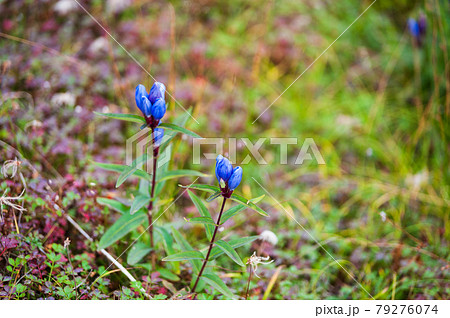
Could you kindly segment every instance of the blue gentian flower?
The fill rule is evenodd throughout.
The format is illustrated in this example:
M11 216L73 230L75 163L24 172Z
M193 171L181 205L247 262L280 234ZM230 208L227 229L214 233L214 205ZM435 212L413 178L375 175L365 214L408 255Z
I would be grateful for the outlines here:
M220 184L221 180L221 179L226 182L227 182L231 175L233 171L233 168L231 164L228 159L223 157L224 156L219 155L216 159L216 176Z
M166 105L164 100L160 98L159 97L151 106L151 114L156 120L160 120L164 115L166 111Z
M242 175L243 171L241 167L237 167L233 168L229 160L220 155L216 159L216 166L215 171L216 177L219 182L219 186L222 193L221 193L224 198L230 198L233 192L237 187L240 183L242 179Z
M148 97L149 101L150 99L151 104L153 104L159 99L163 99L161 100L165 101L165 91L166 89L164 84L159 82L155 82L151 88Z
M144 112L144 108L142 96L143 97L146 99L147 99L147 93L145 87L141 84L139 84L136 88L135 95L135 99L137 106L141 111L143 114Z
M407 23L409 31L413 37L418 38L419 34L420 34L420 30L418 22L414 19L413 18L409 18Z
M161 144L164 136L164 129L160 128L155 128L154 133L154 143L155 147L160 147Z
M148 95L144 85L140 84L136 87L135 96L136 103L138 107L144 115L148 126L149 126L153 129L159 125L160 121L166 112L165 95L165 85L159 82L155 82L152 87Z
M239 167L234 168L233 172L228 181L228 187L230 190L234 190L240 183L242 179L242 175L243 171L241 167L237 166Z

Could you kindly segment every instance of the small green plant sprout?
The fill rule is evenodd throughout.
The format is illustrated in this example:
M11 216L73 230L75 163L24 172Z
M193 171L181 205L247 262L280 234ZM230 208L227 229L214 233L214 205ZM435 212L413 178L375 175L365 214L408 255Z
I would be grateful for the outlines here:
M139 242L132 247L128 254L128 263L133 266L151 252L152 266L155 270L156 262L154 230L155 214L162 205L172 201L173 198L157 199L167 180L186 176L197 177L205 176L204 174L193 170L175 170L169 171L168 167L171 161L172 153L172 146L171 142L177 133L182 133L200 139L200 136L184 127L191 113L187 112L174 120L173 124L160 122L166 113L165 92L165 87L163 83L155 82L148 93L143 85L137 85L135 92L135 101L143 116L131 114L97 113L97 114L110 118L141 124L141 130L148 130L149 144L152 148L136 158L130 165L113 164L94 162L97 167L120 173L116 183L117 188L129 178L133 176L140 179L139 189L132 192L134 198L131 202L123 199L98 198L97 202L115 210L123 215L107 230L99 241L98 248L103 249L113 244L142 225L148 229L148 237L138 236L143 242ZM150 172L143 168L145 163L151 163L152 168ZM158 162L158 158L164 158L163 162Z
M173 232L176 240L182 248L182 252L170 255L162 260L165 261L182 261L187 260L191 262L194 274L192 281L192 292L194 293L198 290L202 290L206 284L210 285L230 299L235 297L219 276L214 273L211 268L206 266L209 260L214 260L224 253L240 266L245 267L245 265L236 251L237 248L253 241L259 238L259 236L245 237L228 241L222 240L216 240L219 227L232 217L247 208L253 209L260 214L267 217L267 213L255 204L261 200L264 196L248 200L239 195L233 193L242 180L242 167L237 167L233 168L229 160L220 155L216 158L216 166L215 171L219 186L201 185L190 185L188 189L193 189L213 193L206 201L209 202L221 196L223 199L216 221L214 221L210 213L200 198L191 191L189 191L189 195L201 216L190 219L189 222L203 224L209 241L209 245L205 250L199 251L194 250L176 231ZM227 199L237 202L239 204L225 211L225 207Z

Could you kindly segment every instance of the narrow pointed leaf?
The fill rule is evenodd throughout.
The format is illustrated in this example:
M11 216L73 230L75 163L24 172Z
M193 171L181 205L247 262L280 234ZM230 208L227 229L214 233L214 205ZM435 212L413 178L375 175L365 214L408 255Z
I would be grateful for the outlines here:
M249 208L250 208L258 213L263 216L268 217L269 215L263 210L258 206L250 200L248 200L241 196L236 194L232 194L231 199L232 200L240 204L244 205Z
M132 162L131 166L129 166L123 170L116 183L116 189L132 175L137 171L139 166L145 162L146 162L148 158L147 154L143 154L143 155L137 158Z
M172 130L178 132L191 136L195 138L202 138L199 135L185 128L174 124L166 123L162 123L157 127L159 127Z
M204 258L203 254L197 251L184 251L186 252L175 253L177 254L170 255L162 259L162 261L182 261L187 260L198 259L203 260Z
M221 279L217 275L210 273L209 274L205 274L200 278L206 281L205 282L216 289L221 293L229 298L234 298L233 294Z
M130 166L117 164L99 163L101 162L93 162L94 165L105 170L110 171L121 173L125 170L129 168L130 168ZM151 175L144 171L140 169L136 169L132 174L142 179L149 181L151 181Z
M130 249L127 256L127 263L130 265L134 265L136 264L144 258L147 254L151 252L152 249L146 244L141 242L137 242L139 243L134 244Z
M123 214L128 212L130 207L116 200L102 197L98 197L96 200L99 204L107 206L114 210L115 210Z
M137 213L133 215L126 213L121 216L105 233L100 240L98 247L98 249L103 249L109 246L136 228L141 224L147 220L147 217L145 213Z
M219 241L215 242L216 246L218 247L235 262L239 265L243 267L245 267L244 263L242 261L237 253L233 248L228 242L221 240L217 240Z
M178 244L183 251L193 251L192 247L180 233L174 228L172 228L172 232L175 239ZM199 273L201 266L201 261L197 259L191 259L190 262L192 266L195 273Z
M214 200L221 195L221 191L218 191L216 192L206 199L207 202L210 202Z
M141 116L133 114L110 113L104 113L96 112L94 111L95 114L110 118L126 121L131 122L140 123L146 123L145 119Z
M192 191L188 191L188 193L191 199L199 212L203 217L207 217L212 219L211 215L209 211L205 206L199 197L195 195ZM214 226L209 224L204 224L207 236L209 240L211 239L214 231Z
M189 219L188 218L188 222L193 223L205 224L209 224L215 226L216 224L212 219L211 217L197 217Z
M221 218L221 224L223 224L229 219L240 212L246 209L247 207L239 204L239 205L234 206L223 213L222 217Z
M234 249L243 246L252 242L259 238L259 236L249 236L251 237L247 237L231 240L228 242L230 246ZM210 258L210 260L214 259L218 257L224 253L219 247L215 246L211 251Z
M144 195L139 195L137 196L136 196L131 206L130 210L130 214L132 215L138 211L138 210L147 205L148 205L151 199L148 196Z
M180 185L180 187L185 188L193 189L194 190L198 190L211 193L215 193L221 190L218 188L220 187L208 185L202 184L192 184L194 185L186 186Z

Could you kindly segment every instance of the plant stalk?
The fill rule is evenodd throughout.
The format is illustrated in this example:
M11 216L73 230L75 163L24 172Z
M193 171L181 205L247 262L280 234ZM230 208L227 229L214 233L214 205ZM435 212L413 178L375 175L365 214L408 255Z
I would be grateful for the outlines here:
M155 145L153 142L153 166L152 183L150 197L150 202L148 206L148 218L149 226L148 230L150 235L150 246L152 249L151 254L152 268L156 269L155 268L156 264L156 255L154 252L154 246L153 223L153 217L152 213L153 209L153 202L156 183L156 178L157 160L159 152L159 147L155 147ZM154 141L154 129L152 129L152 133L153 139Z
M215 239L220 224L220 220L225 206L226 200L224 196L220 212L216 223L214 232L210 242L209 248L206 256L203 262L203 264L195 282L192 292L195 293L196 288L200 278L204 270L209 259L209 258Z
M250 283L251 281L253 272L251 266L249 266L250 272L248 280L247 288L246 293L246 300L248 300L248 296Z

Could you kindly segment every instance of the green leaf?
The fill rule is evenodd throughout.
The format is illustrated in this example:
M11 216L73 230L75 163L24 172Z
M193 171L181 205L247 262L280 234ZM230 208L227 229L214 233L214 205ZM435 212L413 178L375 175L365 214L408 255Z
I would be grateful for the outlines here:
M180 233L174 228L172 228L172 232L175 239L178 244L183 251L190 251L194 250L192 247ZM191 259L190 262L194 270L197 274L200 270L201 266L201 261L197 259Z
M128 166L123 170L116 183L116 188L117 188L139 169L138 168L142 163L146 162L148 158L147 154L143 154L132 162L131 166Z
M227 255L235 262L239 265L243 267L245 267L244 263L242 261L237 253L228 242L222 240L218 240L218 241L214 243Z
M146 205L148 205L151 199L148 196L144 195L139 195L137 196L136 196L131 206L130 210L130 214L132 215Z
M121 216L105 233L100 240L98 247L99 250L106 248L136 228L145 221L147 220L147 215L144 213L137 213L133 215L126 213Z
M173 281L179 281L180 279L177 275L168 270L164 268L158 268L157 270L163 278Z
M166 251L168 255L174 254L175 252L173 248L173 240L169 233L165 228L158 226L154 226L155 230L159 232L161 235L162 236L165 248Z
M117 172L121 173L125 170L129 168L130 168L130 166L117 164L112 164L96 162L93 162L93 164L100 168L104 169L104 170ZM142 179L149 181L151 181L151 175L144 171L140 169L136 169L132 174Z
M174 170L163 173L159 176L158 174L158 180L160 181L183 177L189 176L198 177L207 177L208 175L198 171L194 170L188 170L182 169L180 170Z
M243 205L237 205L233 207L224 212L221 218L221 224L223 224L229 219L243 210L245 210L247 207Z
M94 111L95 114L103 116L110 118L126 121L131 122L140 123L146 123L145 118L144 118L141 116L133 114L110 113L104 113L96 112Z
M209 274L205 274L200 278L203 279L207 283L216 289L221 293L229 298L234 298L233 294L229 289L217 275L210 273Z
M235 249L242 246L252 242L259 238L259 236L252 236L248 237L240 238L232 240L228 242L230 246L234 249ZM214 259L218 257L224 253L219 247L213 247L211 251L210 258L210 260Z
M190 197L202 217L208 217L212 219L212 217L209 211L205 206L199 197L195 195L192 191L188 191ZM214 230L215 226L208 224L204 224L205 228L208 239L211 240Z
M202 137L195 133L185 128L174 124L166 123L161 123L158 127L169 129L174 131L178 132L191 136L195 138L202 138Z
M214 186L203 184L195 184L188 186L178 185L183 188L187 188L195 190L198 190L211 193L215 193L221 190L216 186Z
M209 224L215 226L216 224L211 217L196 217L194 218L188 219L188 222L193 223L205 224Z
M199 259L203 260L204 258L203 254L201 252L192 250L193 251L186 251L167 256L168 257L163 258L162 261L182 261L186 260Z
M141 242L138 242L132 246L129 251L127 257L127 263L130 265L134 265L136 264L149 253L153 250L148 246L148 245Z
M96 200L99 204L107 206L114 210L115 210L123 214L126 213L128 213L130 207L116 200L111 199L102 197L98 197Z
M249 208L257 212L261 215L267 217L269 216L266 212L259 207L250 200L248 200L241 196L236 194L232 194L231 199L232 200Z
M216 191L218 192L213 193L213 194L205 200L208 202L210 202L214 200L221 195L221 191Z

